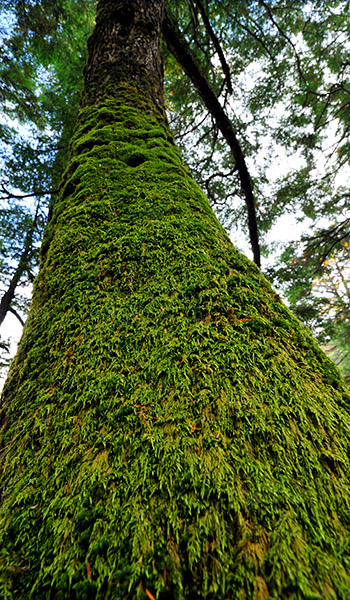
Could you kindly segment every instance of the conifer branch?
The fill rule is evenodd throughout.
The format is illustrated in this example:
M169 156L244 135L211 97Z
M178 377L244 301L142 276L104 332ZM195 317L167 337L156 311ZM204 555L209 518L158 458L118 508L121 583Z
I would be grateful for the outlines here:
M316 272L320 272L324 263L336 245L350 238L350 232L349 228L350 224L350 219L346 218L345 220L328 229L321 230L313 236L308 238L307 246L310 251L314 252L318 251L320 254L317 267Z
M296 62L298 72L300 81L305 83L306 80L302 70L300 58L296 49L296 47L292 40L286 34L279 25L275 19L272 13L271 8L264 0L259 0L259 2L265 9L269 17L273 24L276 28L281 36L291 47L293 51Z
M58 193L59 190L38 190L28 194L16 194L8 190L2 182L0 186L1 187L0 198L2 200L17 199L21 199L39 196L49 195L53 195L57 193Z
M252 30L242 23L240 23L240 27L244 30L260 44L263 48L271 60L271 61L275 63L275 58L268 47L261 38L258 37Z

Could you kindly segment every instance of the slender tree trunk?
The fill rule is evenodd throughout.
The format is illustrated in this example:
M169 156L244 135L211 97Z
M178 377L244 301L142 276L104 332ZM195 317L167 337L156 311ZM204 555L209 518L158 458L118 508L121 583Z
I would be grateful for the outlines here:
M0 327L3 322L8 312L12 312L16 316L23 326L24 324L23 320L17 312L12 306L13 301L15 297L17 287L20 282L22 276L28 267L28 265L33 253L33 236L37 223L38 213L40 205L40 202L38 201L35 215L32 223L26 234L23 251L21 255L17 266L11 278L8 288L1 298L0 305Z
M59 198L45 234L41 269L35 285L32 307L6 384L1 407L2 439L2 494L0 515L1 597L13 600L127 600L154 598L161 600L335 598L346 600L350 586L348 571L348 509L349 503L347 437L349 429L348 394L338 372L272 290L256 266L235 250L210 208L208 202L183 165L165 119L161 92L159 36L163 2L149 1L99 1L97 23L90 47L84 102L71 143L71 153Z

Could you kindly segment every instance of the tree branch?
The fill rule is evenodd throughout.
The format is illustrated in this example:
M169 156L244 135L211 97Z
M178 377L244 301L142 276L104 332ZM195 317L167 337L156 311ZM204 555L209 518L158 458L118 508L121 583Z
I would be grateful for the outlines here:
M207 15L204 7L201 0L195 0L197 6L199 10L205 27L212 41L220 60L223 72L225 76L227 88L230 94L232 94L233 90L229 67L226 60L225 56L220 43L212 27Z
M249 235L255 263L260 267L260 250L255 205L251 181L243 153L230 121L219 102L217 97L189 50L185 41L182 40L180 35L171 22L167 15L165 15L162 28L163 34L169 50L173 54L193 83L207 108L214 117L218 127L229 146L235 163L237 167L242 189L244 193L248 216L248 225Z
M34 218L31 227L27 230L23 251L16 269L12 277L7 290L3 295L0 302L0 327L6 316L8 311L16 313L12 308L11 304L15 295L16 288L22 275L27 268L27 264L32 254L32 246L33 236L39 213L40 201L38 201ZM20 317L16 314L18 318Z
M300 59L296 49L295 45L289 37L285 33L274 18L271 9L267 3L263 0L258 0L260 4L264 7L269 17L281 36L286 40L288 44L292 47L296 62L300 81L305 82L305 77L302 71Z
M51 195L55 194L59 192L59 190L49 190L45 191L43 190L39 190L29 194L15 194L11 192L7 189L3 183L1 183L1 187L0 185L2 191L0 193L5 194L7 195L5 196L1 196L0 199L3 200L7 200L11 198L20 199L28 198L31 197L47 195Z
M9 307L8 311L12 313L18 319L22 326L23 328L24 326L24 321L17 311L12 307Z
M188 135L195 132L205 121L208 117L209 113L207 111L204 116L201 120L196 123L196 119L193 119L189 125L191 128L181 134L175 136L177 140L181 140ZM175 123L176 121L175 120L171 123Z
M225 178L227 178L231 176L235 173L237 169L235 165L234 168L229 171L230 172L224 173L223 173L219 171L212 174L207 178L206 178L204 182L207 192L208 196L215 205L222 205L225 203L223 202L218 202L214 194L211 190L210 185L212 180L218 177Z
M261 39L249 28L241 23L240 22L240 27L244 30L252 37L262 46L272 62L276 62L274 57L267 46L262 39Z
M334 247L345 239L349 238L350 234L349 227L350 223L350 219L348 218L329 229L321 231L308 239L307 245L310 250L321 252L321 256L319 258L316 273L321 271L323 264L332 251Z

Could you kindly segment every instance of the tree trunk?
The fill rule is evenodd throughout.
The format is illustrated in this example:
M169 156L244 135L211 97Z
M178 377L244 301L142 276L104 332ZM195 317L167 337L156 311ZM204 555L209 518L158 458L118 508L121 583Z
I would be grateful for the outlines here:
M29 263L33 254L33 238L36 226L37 226L38 215L40 206L40 200L37 204L35 215L32 223L26 233L23 251L21 255L17 266L11 278L10 282L6 291L3 295L0 302L0 326L1 326L8 312L12 312L16 316L23 326L24 322L21 317L13 307L12 303L15 297L17 287L19 284L23 274L28 269L29 271Z
M160 46L160 36L164 7L164 0L155 0L151 2L143 0L105 0L99 3L99 9L97 14L95 31L89 40L89 58L85 73L84 104L92 105L106 98L113 96L120 83L127 82L132 85L144 96L150 97L156 105L163 109L163 76Z
M347 598L350 585L348 572L349 462L346 451L349 427L348 394L338 372L283 304L254 264L237 252L211 210L208 202L182 163L165 119L161 93L159 35L163 1L99 2L96 30L92 37L84 102L71 143L71 153L60 195L45 234L42 263L35 285L32 308L4 390L2 405L1 597L18 600L138 599L157 598L161 600Z

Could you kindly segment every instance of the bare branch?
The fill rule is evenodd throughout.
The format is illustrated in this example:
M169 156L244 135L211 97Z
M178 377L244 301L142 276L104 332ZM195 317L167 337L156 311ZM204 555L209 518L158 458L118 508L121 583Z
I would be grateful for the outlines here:
M224 73L226 81L227 88L230 94L232 94L233 90L229 67L228 65L223 51L219 40L216 35L212 27L207 15L204 7L201 0L195 0L197 6L200 12L203 22L208 33L212 41L221 63L222 69Z
M219 171L212 174L204 181L208 196L215 205L225 205L225 200L221 202L218 201L211 189L210 184L213 179L219 177L223 178L227 178L233 175L237 170L236 166L228 172L227 173L223 173Z
M215 93L188 48L186 43L181 37L179 33L171 22L167 15L165 15L162 28L164 37L170 51L178 61L195 86L206 106L215 119L217 125L228 144L239 174L242 189L244 193L248 216L248 225L249 235L255 263L260 267L260 251L255 204L252 185L242 150L231 123L227 115L221 105Z
M10 306L8 310L10 312L18 319L22 326L23 328L25 323L24 321L17 311L12 307Z
M177 140L181 140L188 135L195 132L205 121L208 118L209 112L206 112L204 116L201 120L196 123L196 119L193 119L190 124L190 129L188 129L181 134L175 136Z

